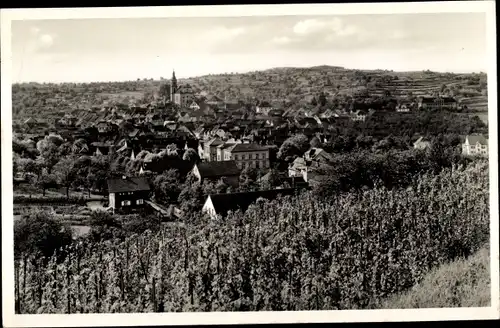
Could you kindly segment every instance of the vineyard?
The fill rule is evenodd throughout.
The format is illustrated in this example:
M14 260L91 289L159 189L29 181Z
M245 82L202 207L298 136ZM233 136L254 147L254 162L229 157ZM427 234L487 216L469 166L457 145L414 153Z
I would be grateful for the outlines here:
M90 313L210 311L270 311L351 309L374 308L380 299L407 290L421 280L431 269L454 259L470 255L482 247L489 238L489 192L488 163L480 161L470 165L447 169L436 175L424 174L408 188L391 190L379 187L365 191L340 194L325 202L308 193L271 202L259 201L245 213L231 213L223 221L207 220L200 216L199 222L177 227L166 227L159 231L135 235L126 239L99 243L77 242L62 252L68 255L59 261L31 256L21 257L16 263L15 296L17 313Z

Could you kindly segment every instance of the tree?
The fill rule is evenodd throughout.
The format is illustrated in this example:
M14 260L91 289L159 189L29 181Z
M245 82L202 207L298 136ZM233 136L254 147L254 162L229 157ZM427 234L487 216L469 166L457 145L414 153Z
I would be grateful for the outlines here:
M65 157L60 160L54 167L55 175L57 180L59 184L66 187L66 195L69 199L69 189L75 180L76 176L74 167L75 163L74 159L70 157Z
M169 169L156 177L153 182L153 186L155 195L155 199L161 202L165 203L169 203L175 201L178 197L181 190L180 185L180 176L176 169Z
M191 163L195 163L199 161L199 156L197 152L193 148L189 148L184 152L183 156L183 160Z
M122 225L111 213L104 211L97 210L92 212L89 221L91 228L87 237L94 242L98 242L115 238L121 238L124 236L122 228Z
M178 201L181 205L181 209L185 212L195 212L199 211L202 207L204 200L205 200L202 187L199 182L195 182L191 184L186 183L184 188L181 192L179 196Z
M318 137L317 138L316 136L312 138L310 142L311 147L316 148L322 147L321 146L321 142Z
M34 254L38 253L46 257L52 256L56 250L68 245L72 242L72 233L70 228L59 221L53 219L45 212L34 212L26 215L14 222L14 249L16 257L22 256L24 254Z
M43 168L41 173L39 175L35 182L35 184L38 188L42 189L42 195L45 196L46 189L57 186L57 178L55 174L50 173L49 174L47 169Z
M325 106L327 102L326 96L323 91L319 96L319 102L320 106Z
M295 156L302 156L309 148L309 140L305 135L301 134L297 134L285 140L285 141L280 148L277 155L278 159L288 162L293 160Z
M228 189L228 185L221 179L216 183L215 188L216 193L226 193Z

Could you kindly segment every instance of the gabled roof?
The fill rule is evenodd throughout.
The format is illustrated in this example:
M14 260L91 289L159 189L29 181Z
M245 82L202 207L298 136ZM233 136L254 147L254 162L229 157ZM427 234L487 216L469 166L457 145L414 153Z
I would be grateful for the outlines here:
M268 150L268 148L264 146L258 145L260 144L250 143L240 143L235 145L229 149L232 153L239 152L244 152L259 151L263 151Z
M156 157L155 160L147 162L145 161L143 165L145 170L154 172L158 173L166 171L170 169L174 169L178 171L180 175L184 175L188 173L193 167L193 163L177 158L171 158L166 156L158 159Z
M145 191L149 191L150 187L148 182L146 178L138 177L128 177L124 178L107 179L108 191L111 193L122 192Z
M474 144L474 145L478 143L482 145L488 145L488 140L482 135L468 135L467 137L466 135L466 140L468 140L469 144Z
M200 174L201 178L214 178L228 176L232 176L239 175L241 171L238 167L235 161L215 161L213 162L208 162L200 163L196 165Z
M421 143L430 143L430 141L426 138L422 136L414 142L414 145Z
M249 192L215 194L207 196L211 199L214 208L217 214L221 215L225 215L230 210L234 211L238 209L245 211L247 210L249 206L255 202L260 198L264 198L269 200L273 200L279 196L295 195L297 189L291 188L286 189L277 189L261 191Z
M327 152L320 148L312 148L305 153L305 157L309 160L315 160L321 157L326 159L330 161L334 159L333 158L331 154Z

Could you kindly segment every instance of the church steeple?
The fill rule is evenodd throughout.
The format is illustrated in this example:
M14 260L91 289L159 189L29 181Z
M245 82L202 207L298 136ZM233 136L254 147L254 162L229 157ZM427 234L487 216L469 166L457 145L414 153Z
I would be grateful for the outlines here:
M174 93L176 92L178 87L177 84L177 80L175 74L175 70L173 70L172 78L171 80L172 92Z

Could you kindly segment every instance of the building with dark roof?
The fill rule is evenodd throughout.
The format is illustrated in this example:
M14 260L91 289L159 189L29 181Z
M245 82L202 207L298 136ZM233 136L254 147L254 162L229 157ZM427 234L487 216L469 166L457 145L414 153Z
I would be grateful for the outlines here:
M299 190L292 188L285 189L275 189L262 191L246 192L234 193L214 194L208 196L203 207L202 211L214 218L218 216L225 216L230 211L235 211L237 210L246 211L250 205L254 203L260 198L271 200L278 198L280 196L291 196L296 194Z
M469 135L465 137L465 141L462 145L462 154L466 156L488 156L488 140L482 135Z
M418 108L422 110L433 110L438 109L453 110L457 109L458 105L458 103L454 98L450 97L422 97L418 102Z
M146 178L140 177L131 177L123 176L122 178L108 179L107 181L109 197L109 206L114 210L127 208L128 209L140 207L144 206L144 202L150 198L150 187Z
M269 148L255 143L238 143L230 147L223 149L223 160L234 160L240 169L248 167L260 169L267 169L270 167L269 154Z
M237 166L235 161L215 161L209 162L199 163L195 165L192 171L194 175L201 182L208 180L209 181L218 181L222 179L225 183L229 185L234 187L238 187L239 183L239 176L241 171Z

